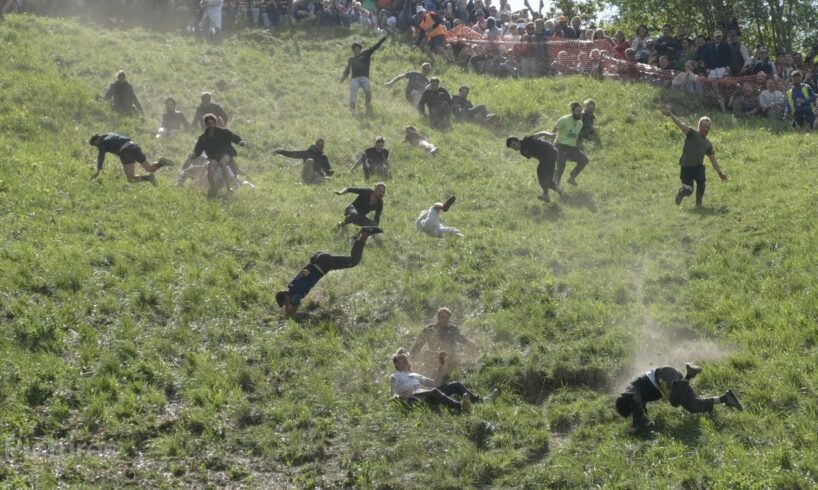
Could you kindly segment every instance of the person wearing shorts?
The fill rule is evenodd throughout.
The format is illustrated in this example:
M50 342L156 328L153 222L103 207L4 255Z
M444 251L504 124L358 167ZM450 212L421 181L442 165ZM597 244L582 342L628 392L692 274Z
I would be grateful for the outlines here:
M118 156L127 179L129 183L149 182L153 185L157 185L154 172L163 167L173 165L168 159L160 158L156 163L148 163L147 158L140 146L132 142L130 138L114 133L93 134L88 141L90 145L98 148L97 171L92 175L91 180L96 179L101 172L104 164L106 153L111 153ZM145 175L135 175L135 166L137 162L149 173Z

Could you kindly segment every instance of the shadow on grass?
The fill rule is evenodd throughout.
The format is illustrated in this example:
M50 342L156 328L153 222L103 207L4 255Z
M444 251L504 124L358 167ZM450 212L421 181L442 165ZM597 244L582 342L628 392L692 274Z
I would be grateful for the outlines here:
M660 434L673 439L690 447L698 446L702 433L697 416L676 414L667 422L661 419L655 420L646 426L642 427L632 434L634 438L644 441L655 441Z
M722 205L712 206L704 205L699 208L690 208L686 211L692 215L696 215L704 217L711 216L723 216L729 214L729 209L726 205Z
M591 193L583 190L576 190L569 193L568 197L565 201L566 205L577 208L582 208L587 209L593 213L597 213L597 208Z
M537 200L536 203L528 205L525 210L525 214L531 216L535 222L540 223L544 221L556 222L564 217L564 213L559 204L551 203L545 203Z

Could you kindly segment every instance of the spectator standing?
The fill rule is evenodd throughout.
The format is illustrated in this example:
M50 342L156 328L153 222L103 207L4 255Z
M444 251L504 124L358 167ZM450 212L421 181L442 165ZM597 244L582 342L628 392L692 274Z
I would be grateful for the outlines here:
M732 53L729 45L723 42L723 33L719 29L713 32L713 42L706 47L704 54L704 60L708 73L708 79L714 80L724 78L729 76Z

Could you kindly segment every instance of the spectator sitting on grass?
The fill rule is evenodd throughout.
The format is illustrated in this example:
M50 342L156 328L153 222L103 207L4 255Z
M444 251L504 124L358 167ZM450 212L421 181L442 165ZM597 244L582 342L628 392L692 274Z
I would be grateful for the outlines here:
M766 88L759 96L759 102L760 110L759 114L771 118L782 118L787 104L787 96L778 89L778 82L771 78L767 80Z

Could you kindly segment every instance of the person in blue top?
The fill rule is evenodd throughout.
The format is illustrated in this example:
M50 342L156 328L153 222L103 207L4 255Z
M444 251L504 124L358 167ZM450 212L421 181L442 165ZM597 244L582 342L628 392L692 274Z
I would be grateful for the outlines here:
M792 115L793 121L792 126L797 130L804 130L811 131L815 123L815 115L813 111L813 107L816 102L816 94L809 85L802 83L803 76L801 72L797 70L790 73L790 79L792 83L792 87L787 92L787 99L788 103L785 109L785 115Z
M154 172L163 167L173 165L170 160L163 158L154 163L148 163L147 158L139 145L132 142L130 138L114 133L93 134L89 140L89 144L98 148L97 171L92 175L91 180L97 178L102 170L106 153L112 153L119 157L125 175L130 183L149 182L153 185L157 185ZM137 162L149 173L145 175L135 175L135 166Z
M302 301L316 284L330 271L355 267L360 263L365 243L370 236L384 232L379 227L362 227L354 242L349 256L337 256L322 252L314 253L310 260L283 290L277 292L275 296L276 302L282 309L285 316L293 316L299 308Z

